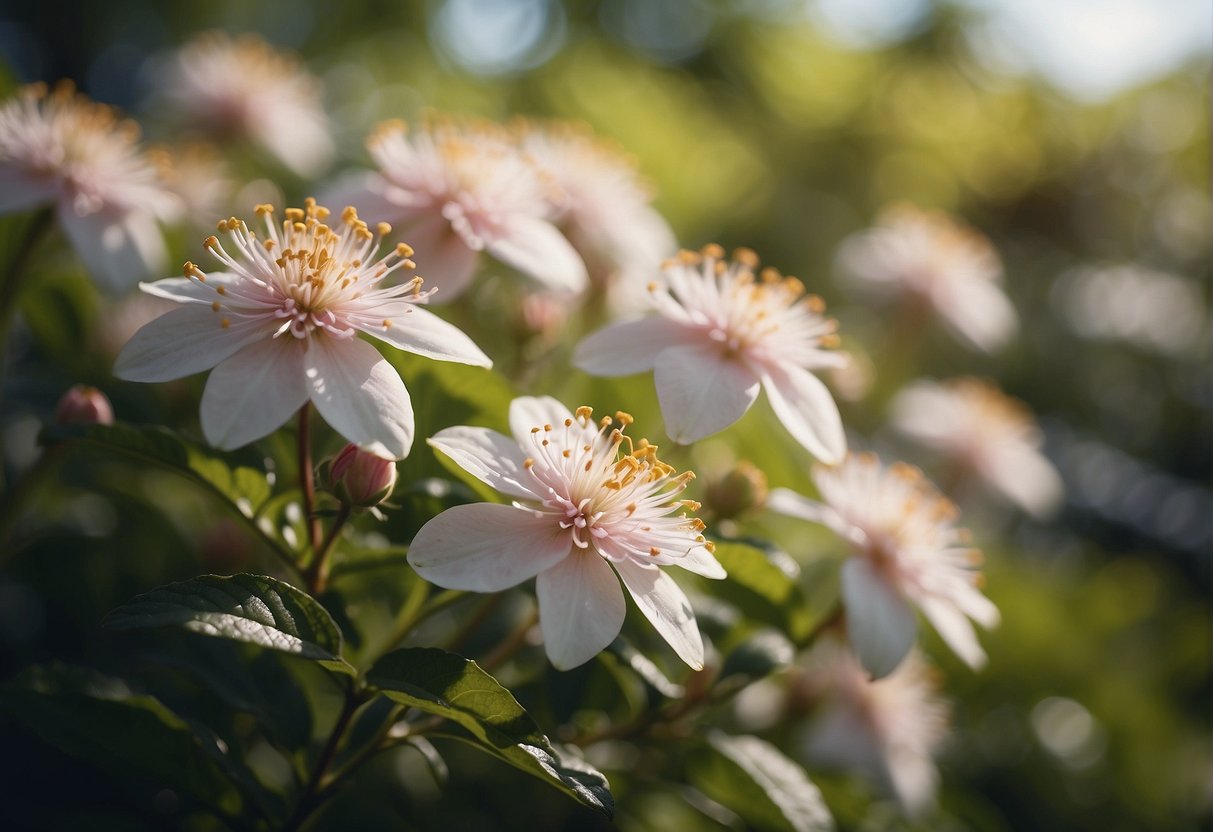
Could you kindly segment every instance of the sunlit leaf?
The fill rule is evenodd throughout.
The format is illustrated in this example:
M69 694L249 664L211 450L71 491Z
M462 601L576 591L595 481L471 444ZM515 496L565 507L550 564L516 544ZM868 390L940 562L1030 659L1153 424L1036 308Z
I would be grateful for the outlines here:
M802 641L811 631L813 619L802 590L795 579L771 561L767 554L755 547L735 542L718 543L714 554L728 573L727 578L713 584L714 594L736 605L746 616L784 631L796 642Z

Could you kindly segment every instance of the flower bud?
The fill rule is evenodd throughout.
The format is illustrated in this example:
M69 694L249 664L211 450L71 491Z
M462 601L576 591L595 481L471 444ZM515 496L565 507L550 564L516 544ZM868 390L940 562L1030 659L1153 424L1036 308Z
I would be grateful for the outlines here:
M356 507L368 508L379 504L388 498L394 489L397 478L396 461L374 455L351 443L343 448L327 467L327 479L330 490L345 504Z
M766 500L768 489L766 477L764 473L748 461L742 460L730 471L707 486L704 498L705 505L717 520L732 519L752 509L760 508Z
M84 385L75 385L63 394L55 409L54 418L56 424L94 424L111 425L114 420L113 410L110 402L104 393L96 388Z

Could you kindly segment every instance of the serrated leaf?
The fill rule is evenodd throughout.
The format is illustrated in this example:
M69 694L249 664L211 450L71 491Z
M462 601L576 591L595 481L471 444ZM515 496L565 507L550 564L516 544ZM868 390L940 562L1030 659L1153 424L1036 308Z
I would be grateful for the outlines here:
M571 753L555 748L509 691L474 662L452 653L433 648L404 648L383 656L367 674L367 680L393 701L448 719L468 732L444 735L464 741L554 785L584 804L610 815L613 811L613 800L604 776Z
M191 725L152 696L133 694L123 682L72 668L36 668L23 679L0 690L0 703L5 713L21 721L43 741L118 778L139 777L162 783L230 816L241 812L244 800L232 781L238 778L236 761L228 760L224 749L211 734L201 735Z
M708 737L706 752L692 757L690 772L693 783L709 797L739 814L750 828L799 832L826 832L834 829L834 822L819 789L809 779L802 767L787 757L775 746L754 736L733 736L714 730Z
M164 427L140 426L118 423L111 425L53 425L44 428L40 440L44 444L66 441L87 443L170 468L204 485L234 505L247 517L252 517L271 495L271 489L264 473L245 466L233 467L218 453L190 442Z
M314 598L286 583L266 576L239 574L231 577L207 575L155 589L112 611L103 622L103 626L117 631L159 627L180 627L196 633L247 643L313 660L332 671L353 675L357 672L341 658L342 636L331 616Z
M761 549L737 542L722 542L717 544L714 554L728 574L726 578L713 584L714 594L733 603L748 617L783 630L797 643L807 637L812 630L813 618L803 593L797 581L773 563Z

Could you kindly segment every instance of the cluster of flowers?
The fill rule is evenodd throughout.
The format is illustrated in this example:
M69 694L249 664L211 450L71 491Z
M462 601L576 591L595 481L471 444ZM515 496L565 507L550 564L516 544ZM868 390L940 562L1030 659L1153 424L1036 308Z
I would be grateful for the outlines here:
M270 434L310 401L332 428L366 453L387 461L406 457L414 442L414 416L404 382L368 338L433 359L487 367L493 362L466 334L425 307L467 291L485 254L572 300L593 285L606 290L621 318L579 342L572 362L591 375L616 376L652 371L667 435L681 445L718 433L743 418L762 390L789 435L815 459L816 500L780 488L770 494L767 508L831 529L850 553L841 571L846 638L866 673L849 664L837 671L838 689L870 704L843 710L881 726L880 707L939 711L914 659L907 695L874 695L899 684L895 672L914 647L917 609L964 662L978 668L985 658L970 621L992 628L999 613L978 587L980 555L957 524L957 510L915 468L849 452L839 408L818 374L846 367L833 318L799 280L764 267L749 249L680 251L629 159L582 128L525 122L504 125L432 116L413 126L385 123L367 141L376 169L339 178L323 197L336 213L309 199L301 209L256 205L257 223L225 218L203 244L218 268L185 263L182 276L141 284L144 292L181 305L139 330L118 356L114 374L128 380L159 383L211 369L201 402L201 430L214 446L231 450ZM622 412L599 419L547 397L521 397L509 408L510 437L478 427L450 427L427 439L430 445L513 503L464 504L426 523L410 544L408 562L424 579L447 588L495 593L535 577L545 650L556 668L575 668L606 648L622 629L626 593L683 661L698 670L706 654L690 601L661 567L674 565L710 579L726 577L692 501L681 496L693 478L659 459L656 445L628 434L633 418ZM174 192L163 155L142 149L135 126L69 88L34 85L0 107L0 212L50 205L81 258L114 289L160 267L165 249L155 223L181 220L188 193ZM901 207L842 246L840 271L882 298L900 294L937 313L971 346L993 351L1015 333L1015 312L999 288L1000 264L989 242L945 217ZM210 35L180 52L161 100L190 107L198 122L260 144L299 174L314 175L333 154L315 82L260 41ZM1038 450L1040 439L1026 411L986 382L915 384L896 399L893 424L911 438L944 454L1032 513L1045 514L1057 502L1060 484ZM932 782L922 770L939 731L898 732L895 754L913 759L916 773L893 781ZM395 468L357 463L349 451L333 465L372 478ZM399 231L410 240L382 248Z

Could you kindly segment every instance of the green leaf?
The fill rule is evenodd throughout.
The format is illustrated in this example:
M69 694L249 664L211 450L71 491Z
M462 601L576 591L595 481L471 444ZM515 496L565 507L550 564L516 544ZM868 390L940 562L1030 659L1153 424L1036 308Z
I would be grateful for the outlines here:
M247 643L317 661L329 670L355 676L356 671L341 658L342 636L329 613L315 599L284 582L265 576L240 574L230 577L207 575L155 589L112 611L102 625L116 631L161 627L180 627L193 632Z
M823 832L834 829L833 820L818 788L809 779L802 768L773 745L754 736L733 736L714 730L708 737L706 752L692 756L690 771L692 782L709 797L739 814L749 828L801 832Z
M211 735L190 724L153 697L132 693L123 682L73 668L34 668L25 678L0 690L0 705L5 713L22 722L43 741L120 779L132 777L148 779L179 791L227 815L239 815L245 802L232 781L242 779L237 761L228 759L225 747Z
M765 628L753 633L743 640L727 655L718 677L718 682L737 675L751 681L764 677L791 664L795 655L795 648L781 632L769 628Z
M796 580L780 568L759 548L736 542L721 542L716 545L715 555L728 573L728 578L713 584L714 594L734 604L748 617L783 630L798 644L812 631L813 618L803 593Z
M150 426L139 426L118 423L111 425L54 425L45 427L39 440L45 445L65 441L87 443L170 468L206 486L233 504L247 517L252 517L270 496L271 488L264 473L248 467L231 467L219 453L190 442L166 428Z
M455 733L441 735L464 741L554 785L581 802L610 816L613 811L613 801L605 777L570 752L555 748L509 691L474 662L452 653L432 648L404 648L383 656L367 674L367 680L394 701L449 720L466 730L467 734Z

